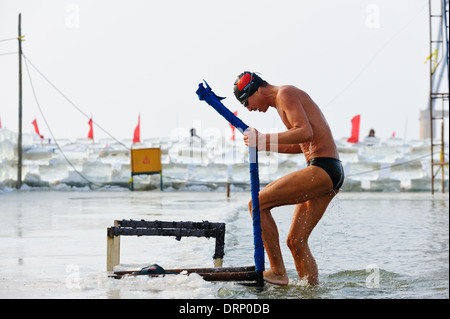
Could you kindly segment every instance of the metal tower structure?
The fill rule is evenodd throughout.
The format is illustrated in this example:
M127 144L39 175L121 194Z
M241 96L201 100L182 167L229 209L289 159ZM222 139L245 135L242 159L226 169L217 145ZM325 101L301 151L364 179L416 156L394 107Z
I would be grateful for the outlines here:
M432 194L434 194L435 179L441 171L442 191L444 194L445 188L444 168L449 165L449 161L445 159L445 146L444 123L444 118L448 117L449 109L449 9L449 0L439 0L437 1L429 0L429 12L430 56L429 55L430 74L429 114L430 124L431 154L431 184ZM441 133L435 133L435 128L440 127ZM444 85L441 84L444 79Z

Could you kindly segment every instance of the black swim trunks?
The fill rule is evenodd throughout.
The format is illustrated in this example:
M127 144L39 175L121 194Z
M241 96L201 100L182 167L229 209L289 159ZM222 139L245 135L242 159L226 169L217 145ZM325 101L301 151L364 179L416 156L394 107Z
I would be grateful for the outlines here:
M335 158L323 157L318 157L310 160L307 164L307 166L316 166L321 168L327 172L331 179L333 184L333 190L338 190L342 185L344 181L344 172L343 167L341 161Z

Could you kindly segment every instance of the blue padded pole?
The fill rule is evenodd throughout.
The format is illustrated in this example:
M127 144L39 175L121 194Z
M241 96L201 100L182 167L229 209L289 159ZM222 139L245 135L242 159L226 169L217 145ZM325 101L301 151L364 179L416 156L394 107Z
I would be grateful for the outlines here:
M249 147L250 176L251 182L252 211L253 221L254 251L255 268L260 274L260 282L258 283L261 287L264 284L262 278L262 273L264 270L264 248L262 238L262 234L259 203L259 195L260 187L258 167L258 156L256 147ZM203 100L211 106L220 114L232 125L238 129L242 133L249 127L224 106L220 101L225 98L216 95L205 81L206 89L201 82L197 91L196 92L200 100Z

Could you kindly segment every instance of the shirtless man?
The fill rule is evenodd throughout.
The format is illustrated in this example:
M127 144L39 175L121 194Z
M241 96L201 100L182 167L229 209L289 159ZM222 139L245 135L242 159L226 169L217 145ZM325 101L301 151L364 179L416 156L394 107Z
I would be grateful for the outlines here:
M271 208L286 205L296 205L291 225L287 239L287 244L293 256L298 274L301 279L306 279L312 285L318 284L318 268L308 246L308 237L323 215L329 203L338 192L344 180L344 175L338 152L329 127L319 108L307 93L293 86L274 86L261 79L256 73L244 72L238 76L234 88L235 97L250 111L266 112L271 106L276 109L287 130L281 133L263 134L252 128L248 128L244 133L244 141L247 146L258 146L258 150L268 150L280 153L303 153L308 164L306 168L291 173L272 182L262 189L259 195L262 233L263 241L270 263L270 269L264 272L264 281L279 285L287 285L289 281L284 264L279 244L279 237L276 224L271 215ZM251 213L251 200L249 205Z

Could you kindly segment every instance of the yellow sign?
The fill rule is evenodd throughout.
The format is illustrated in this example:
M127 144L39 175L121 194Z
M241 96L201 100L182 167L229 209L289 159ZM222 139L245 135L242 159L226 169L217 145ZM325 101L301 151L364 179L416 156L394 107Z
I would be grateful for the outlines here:
M147 148L145 149L131 149L131 168L132 174L160 172L162 171L161 158L161 148Z

